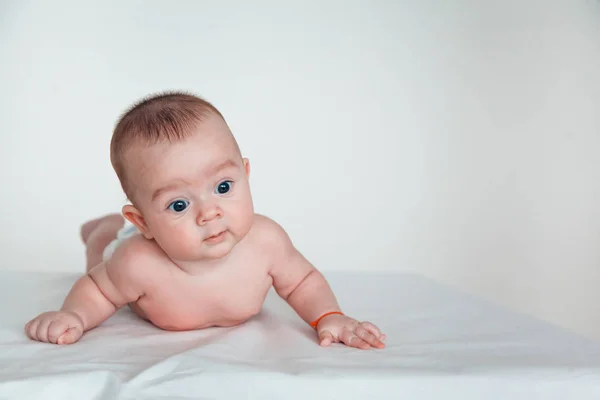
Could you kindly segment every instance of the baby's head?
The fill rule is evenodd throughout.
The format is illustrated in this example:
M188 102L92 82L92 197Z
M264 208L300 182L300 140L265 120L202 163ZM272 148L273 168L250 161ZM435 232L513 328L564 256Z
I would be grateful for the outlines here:
M146 238L155 240L167 255L175 261L186 262L204 259L216 259L225 256L250 230L254 216L253 204L248 180L249 166L248 160L242 157L238 145L220 112L208 102L190 94L176 92L160 94L143 99L128 110L119 120L115 128L111 144L111 161L123 188L132 205L123 206L123 215L136 226Z

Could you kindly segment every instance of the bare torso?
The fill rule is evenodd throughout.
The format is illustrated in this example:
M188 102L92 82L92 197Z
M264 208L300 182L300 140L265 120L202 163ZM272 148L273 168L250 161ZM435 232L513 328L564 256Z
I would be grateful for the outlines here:
M158 327L167 330L183 330L198 329L214 326L234 326L242 323L260 312L266 296L273 282L269 272L268 252L260 251L260 222L234 249L226 258L217 264L205 267L199 264L193 274L183 271L161 252L153 241L149 241L140 236L136 236L125 241L121 246L130 246L137 241L145 242L143 246L136 245L136 251L146 249L151 257L139 257L151 261L144 261L144 265L130 266L136 268L144 268L144 295L135 302L129 304L132 310Z

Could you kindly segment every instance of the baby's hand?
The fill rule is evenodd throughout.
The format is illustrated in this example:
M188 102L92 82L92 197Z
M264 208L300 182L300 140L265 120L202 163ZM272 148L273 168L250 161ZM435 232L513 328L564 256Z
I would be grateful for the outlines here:
M348 346L364 349L370 349L371 347L384 348L385 344L386 335L381 333L379 329L373 324L369 322L360 322L347 316L343 315L332 314L321 319L317 327L318 336L321 346L328 346L334 342L341 342Z
M73 312L57 311L59 312L46 312L41 314L32 320L24 327L27 334L31 339L43 342L47 342L57 344L71 344L79 340L83 333L83 322L79 316Z

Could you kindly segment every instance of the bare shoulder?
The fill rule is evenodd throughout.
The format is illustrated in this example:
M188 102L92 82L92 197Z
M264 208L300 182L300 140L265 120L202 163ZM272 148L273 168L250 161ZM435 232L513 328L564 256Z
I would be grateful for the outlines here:
M139 234L124 241L115 251L107 264L107 271L113 280L121 281L144 286L156 278L157 272L160 270L159 266L167 262L167 258L154 241L148 240Z
M265 216L257 215L255 221L255 234L258 244L257 246L263 254L267 256L269 273L274 280L274 286L279 293L288 293L294 285L315 269L315 268L294 245L289 235L280 224Z
M291 245L291 240L289 236L282 226L267 216L256 214L254 220L252 231L251 231L254 238L261 244L267 246L276 246L278 247Z
M115 306L120 307L127 303L134 302L147 293L156 285L158 268L156 268L157 262L156 251L144 238L133 237L126 240L116 249L111 258L90 269L88 274L104 294Z
M263 215L257 214L255 220L251 233L253 243L263 254L268 256L270 265L276 265L284 263L291 258L296 257L299 253L285 229L281 225L270 218Z

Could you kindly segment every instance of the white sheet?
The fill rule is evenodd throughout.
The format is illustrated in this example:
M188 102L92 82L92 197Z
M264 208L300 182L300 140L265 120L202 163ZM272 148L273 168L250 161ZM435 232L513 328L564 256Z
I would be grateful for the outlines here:
M99 327L89 332L74 346L57 346L30 341L24 334L23 325L39 312L58 308L77 276L2 272L0 278L0 399L219 399L223 398L290 399L321 398L325 399L392 398L429 399L600 399L600 343L582 338L536 320L501 309L419 277L410 275L375 275L330 273L326 274L346 312L355 317L375 321L389 336L387 349L363 351L343 347L321 348L316 343L314 332L299 319L287 305L272 293L258 317L240 327L176 333L162 331L140 320L126 307Z

